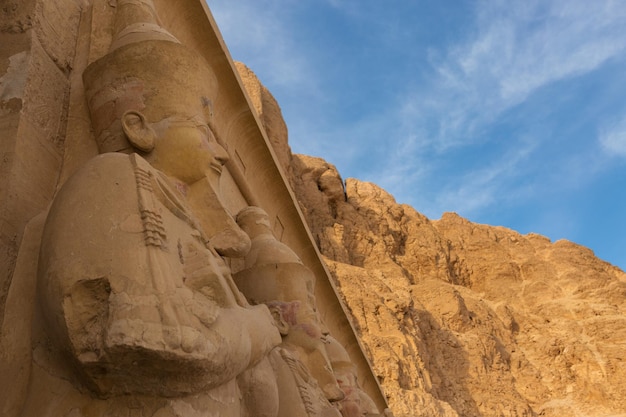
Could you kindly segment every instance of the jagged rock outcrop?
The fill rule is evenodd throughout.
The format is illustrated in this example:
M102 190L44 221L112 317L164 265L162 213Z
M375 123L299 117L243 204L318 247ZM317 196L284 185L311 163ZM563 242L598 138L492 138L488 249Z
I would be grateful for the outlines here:
M261 84L254 73L246 66L240 62L235 62L235 66L253 106L256 110L269 139L280 164L283 168L288 170L291 165L292 155L291 150L288 144L288 131L279 106L277 102L266 87Z
M506 228L471 223L452 212L433 222L409 206L397 204L391 195L373 184L349 178L344 184L336 168L319 158L297 155L280 157L301 206L313 234L333 276L396 416L595 416L626 415L626 273L594 256L591 250L567 241L552 242L537 234L522 235ZM263 102L276 103L270 99L254 100L258 113L272 116L262 118L268 126L281 125L275 108L263 110ZM267 128L278 155L290 155L285 134L278 138ZM260 85L248 69L246 87ZM256 87L262 96L270 93L261 87Z

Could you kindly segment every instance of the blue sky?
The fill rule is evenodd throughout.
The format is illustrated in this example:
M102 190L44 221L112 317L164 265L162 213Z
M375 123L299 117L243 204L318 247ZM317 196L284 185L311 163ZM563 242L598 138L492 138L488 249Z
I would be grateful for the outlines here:
M398 202L409 204L433 220L447 211L454 211L474 222L509 227L522 233L535 232L556 240L564 238L590 247L599 257L626 270L626 3L622 0L482 0L207 0L233 58L247 64L279 101L289 129L289 141L294 152L318 156L336 165L343 178L353 177L378 184L394 195Z

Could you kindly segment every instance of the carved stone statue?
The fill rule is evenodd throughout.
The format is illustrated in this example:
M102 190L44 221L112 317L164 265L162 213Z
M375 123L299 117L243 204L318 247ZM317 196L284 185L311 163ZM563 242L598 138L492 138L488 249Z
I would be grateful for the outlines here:
M266 305L250 306L234 284L230 271L220 254L245 254L251 242L219 203L218 182L228 155L211 131L212 103L219 85L209 65L158 25L151 1L118 1L118 29L110 53L87 67L84 78L95 135L102 154L93 159L65 183L52 204L44 228L38 267L38 290L47 329L62 356L71 360L80 387L96 394L100 415L129 415L131 409L143 410L138 415L173 416L188 415L191 407L199 415L241 416L241 408L236 376L257 366L268 367L267 353L282 340ZM70 413L62 404L55 404L56 413ZM90 401L85 395L78 404Z
M245 259L245 268L233 277L241 290L252 303L268 305L283 338L283 343L270 354L270 360L276 376L279 398L279 417L298 415L313 417L332 416L339 416L340 412L330 403L343 398L343 394L336 382L325 349L322 330L323 326L315 308L315 299L313 293L315 278L311 271L303 265L300 259L289 247L275 239L271 231L269 219L265 211L257 207L249 207L242 210L237 216L237 222L250 237L252 242L251 248Z
M247 207L234 219L229 211L256 199L248 187L249 178L231 164L225 172L229 154L215 132L233 132L228 108L214 117L214 102L228 104L233 85L219 62L216 66L220 81L210 65L161 26L152 0L120 0L91 4L92 34L98 41L82 51L81 66L92 53L101 56L109 35L113 35L108 52L83 71L84 92L78 87L72 103L81 111L67 112L82 128L72 131L74 144L80 143L90 125L100 154L92 146L64 173L76 172L63 183L49 207L29 224L8 298L9 316L17 324L1 328L1 344L11 349L0 356L0 368L15 379L15 390L2 380L7 401L0 396L0 414L10 417L148 417L346 417L376 410L353 397L358 388L353 374L344 372L329 344L332 340L318 313L315 296L315 276L290 248L273 237L268 216L261 208ZM248 135L231 137L235 161L245 166ZM288 219L289 235L308 242L293 226L299 227L298 218ZM97 16L111 17L115 14L115 29L109 34L109 24L97 22ZM160 0L160 7L172 12L176 7ZM4 344L17 331L21 337Z
M335 376L339 386L344 394L344 398L340 400L338 405L343 417L372 417L379 416L392 417L391 411L387 409L384 414L380 414L374 402L360 387L357 382L356 369L344 347L331 335L327 335L325 339L327 343L326 350Z
M290 248L275 238L271 230L269 218L263 209L256 207L249 207L242 210L237 216L237 222L252 240L251 250L245 258L245 269L235 274L235 280L240 289L252 303L264 303L269 306L283 337L283 345L296 352L318 382L329 400L335 401L344 397L334 377L326 351L323 338L323 326L317 312L314 294L315 277Z
M252 303L264 303L269 306L283 337L281 346L273 350L270 357L276 375L280 399L279 416L303 415L304 410L308 416L332 416L341 414L345 417L364 416L368 413L378 413L373 403L358 387L353 367L345 350L326 330L318 315L313 291L315 282L314 276L290 248L275 238L272 232L268 215L259 207L247 207L237 215L237 222L252 240L251 250L245 258L245 268L234 275L238 286ZM329 356L328 347L332 339L333 357ZM334 356L339 369L334 370L332 362ZM364 395L363 401L358 397Z

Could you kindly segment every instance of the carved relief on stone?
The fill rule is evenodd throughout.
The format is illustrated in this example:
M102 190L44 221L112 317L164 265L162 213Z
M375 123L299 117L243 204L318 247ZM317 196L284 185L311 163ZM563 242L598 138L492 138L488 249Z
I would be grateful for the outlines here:
M156 16L151 1L118 1L118 33L110 53L87 67L84 78L94 130L101 152L106 152L90 161L62 187L51 207L42 238L38 275L39 295L50 332L63 351L73 359L85 385L103 397L131 394L171 397L182 396L232 384L235 377L265 359L268 353L281 339L266 306L250 306L234 284L230 270L213 245L214 230L205 230L211 219L202 218L221 209L220 218L229 218L229 214L219 203L218 182L228 155L211 131L212 100L217 91L217 81L208 64L156 24ZM231 219L230 225L237 229L229 235L231 244L220 248L222 252L244 253L250 241ZM212 195L217 200L209 211L196 205ZM235 397L223 402L240 402L235 389Z
M221 200L220 177L229 155L214 135L213 104L220 85L209 64L160 26L152 0L116 0L116 25L110 52L88 66L82 77L94 135L101 154L90 160L63 184L51 205L43 229L37 267L37 295L41 308L36 311L31 379L20 416L27 417L42 415L92 416L133 415L172 417L218 415L222 417L340 417L341 402L348 391L339 386L327 349L327 331L318 314L314 295L315 277L290 248L273 238L266 212L253 206L238 214L239 227ZM223 256L243 259L244 269L234 276Z
M298 415L304 410L308 416L327 416L340 415L339 409L344 417L360 416L377 411L371 400L368 404L352 397L361 393L353 373L339 374L333 369L328 350L329 335L317 312L314 294L315 277L290 248L275 238L271 230L268 215L259 207L248 207L237 214L237 222L252 240L251 250L245 259L245 268L234 275L237 285L252 303L265 303L270 309L282 336L282 345L271 353L270 358L276 374L280 401L279 416ZM338 383L338 377L351 376L352 380ZM346 350L340 350L344 354L337 363L348 360ZM334 352L344 348L339 345Z
M381 416L374 402L360 387L357 381L356 369L344 347L331 335L327 335L325 339L327 343L326 348L333 371L339 386L344 394L344 398L340 400L338 405L343 417L348 417ZM383 415L387 417L392 417L391 411L387 409Z

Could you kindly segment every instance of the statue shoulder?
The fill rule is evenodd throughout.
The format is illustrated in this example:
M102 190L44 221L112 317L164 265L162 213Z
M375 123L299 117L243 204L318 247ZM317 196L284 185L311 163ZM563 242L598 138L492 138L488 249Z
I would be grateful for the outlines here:
M65 182L55 197L48 213L42 238L42 255L56 253L60 256L64 253L81 253L85 250L85 240L92 241L97 245L103 245L105 240L113 237L112 233L120 233L125 229L140 230L140 224L136 181L133 165L129 155L111 153L100 155L90 160Z
M81 169L74 174L64 187L69 186L74 183L78 184L99 183L103 185L116 185L120 180L124 182L129 181L134 181L133 166L132 160L135 155L131 155L118 153L105 153L97 156L88 161Z
M131 155L116 153L105 153L92 158L67 180L55 197L51 208L54 212L58 206L61 210L67 211L70 204L74 209L69 211L82 210L92 211L105 203L113 208L117 205L111 200L117 200L121 203L125 199L136 200L136 179L132 160L135 155Z

